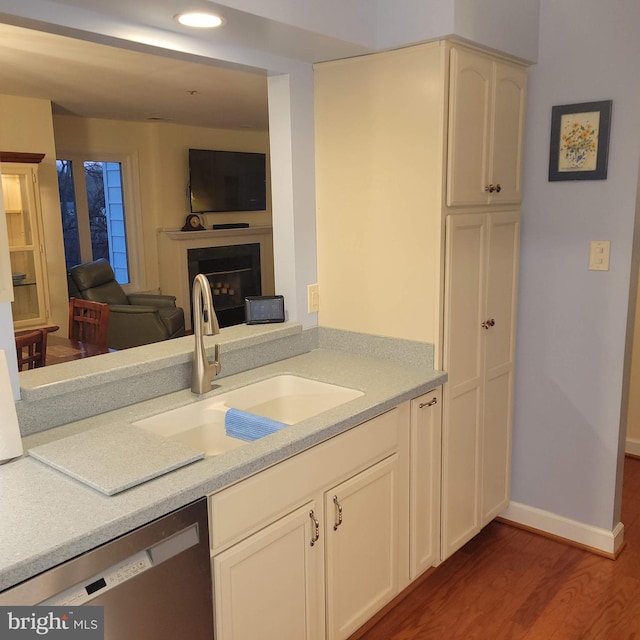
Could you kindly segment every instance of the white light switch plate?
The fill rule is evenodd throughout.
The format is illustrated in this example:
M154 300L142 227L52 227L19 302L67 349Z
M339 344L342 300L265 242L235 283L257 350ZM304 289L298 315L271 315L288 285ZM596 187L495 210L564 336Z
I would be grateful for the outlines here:
M589 260L589 270L597 270L608 271L609 269L610 255L610 241L590 241Z

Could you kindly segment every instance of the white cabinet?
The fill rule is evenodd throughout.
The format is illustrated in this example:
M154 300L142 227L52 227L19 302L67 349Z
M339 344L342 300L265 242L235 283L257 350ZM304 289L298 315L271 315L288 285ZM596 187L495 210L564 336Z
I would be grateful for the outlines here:
M279 640L286 638L344 640L409 584L409 403L399 407L217 493L210 496L210 529L217 640Z
M441 436L442 394L439 388L411 401L410 456L410 575L412 580L431 567L438 563L440 555L440 499L441 477Z
M19 329L44 325L50 317L48 284L45 267L44 246L42 235L42 222L36 164L27 164L3 162L1 166L3 196L12 276L13 294L12 312L14 321L14 328Z
M497 59L474 51L453 47L450 54L449 113L448 133L447 206L498 204L515 204L521 201L521 171L526 82L526 68Z
M213 558L213 570L216 629L216 637L225 640L265 638L264 639L293 638L301 640L321 639L321 598L318 592L322 570L322 555L312 542L316 539L317 504L309 502Z
M443 444L442 547L445 557L458 548L508 501L515 305L517 274L518 226L526 81L526 66L457 42L443 41L314 66L316 132L318 277L323 293L320 323L337 328L433 343L434 363L450 375L443 398ZM365 284L355 289L343 287L345 272Z
M483 214L448 215L446 228L445 335L444 358L449 380L444 388L442 496L442 554L443 560L460 547L508 505L510 463L519 233L519 214L515 212L496 212Z
M395 454L325 493L325 528L327 627L327 638L346 639L398 593L398 538L399 532L397 512L398 455Z

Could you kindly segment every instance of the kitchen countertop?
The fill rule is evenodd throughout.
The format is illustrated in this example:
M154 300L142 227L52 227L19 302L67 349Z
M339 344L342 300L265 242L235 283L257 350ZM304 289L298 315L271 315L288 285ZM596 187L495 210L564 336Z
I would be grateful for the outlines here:
M0 510L0 591L206 495L249 476L376 416L443 383L447 375L424 364L381 356L372 350L373 355L321 347L302 354L219 379L217 388L201 397L210 397L274 375L288 373L358 389L364 392L363 396L222 455L198 461L113 496L107 496L28 456L0 466L0 491L3 497ZM130 423L141 418L199 400L186 389L27 436L23 442L26 449L90 429ZM135 464L135 456L143 453L132 451L124 464Z

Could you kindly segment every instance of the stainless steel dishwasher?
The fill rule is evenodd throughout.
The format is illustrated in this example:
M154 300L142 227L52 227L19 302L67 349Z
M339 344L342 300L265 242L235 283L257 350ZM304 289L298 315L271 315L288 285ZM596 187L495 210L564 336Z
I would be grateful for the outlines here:
M206 499L203 498L5 591L0 594L0 605L38 605L61 606L104 605L105 640L175 640L182 637L191 640L213 640L213 610Z

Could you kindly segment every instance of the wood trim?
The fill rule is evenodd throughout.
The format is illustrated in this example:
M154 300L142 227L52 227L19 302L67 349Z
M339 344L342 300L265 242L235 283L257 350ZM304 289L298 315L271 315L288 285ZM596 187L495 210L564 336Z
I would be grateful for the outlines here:
M28 163L35 164L39 164L46 155L42 153L14 152L8 151L0 151L0 162Z
M625 456L631 458L636 459L640 459L640 440L627 438L625 442Z
M532 526L523 524L516 521L507 519L499 515L495 520L504 524L536 534L551 540L563 543L608 559L615 560L617 559L626 546L626 542L622 543L616 552L612 553L554 534L545 531Z

